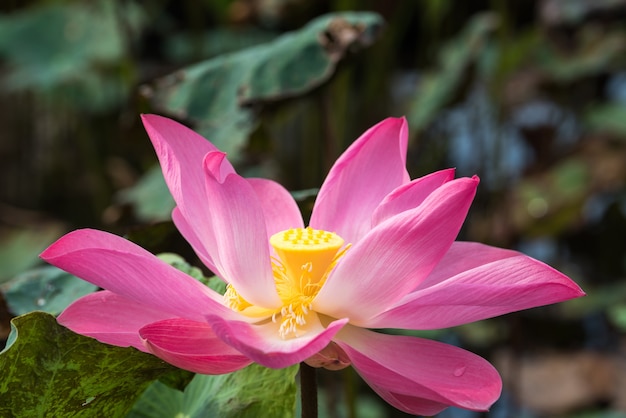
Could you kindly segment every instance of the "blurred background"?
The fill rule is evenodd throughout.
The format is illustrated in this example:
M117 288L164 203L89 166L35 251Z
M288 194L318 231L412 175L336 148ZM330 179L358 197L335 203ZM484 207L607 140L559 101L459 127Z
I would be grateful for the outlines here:
M486 414L449 409L440 417L626 417L626 0L483 0L470 2L446 0L397 1L351 0L157 0L149 2L126 0L4 0L0 8L0 346L7 339L11 317L40 308L56 314L73 299L92 289L70 283L38 262L38 253L63 233L79 227L93 227L124 235L155 253L174 251L196 266L201 265L168 220L173 204L161 177L152 148L139 119L139 113L160 113L189 125L227 152L241 174L274 178L292 191L305 213L309 213L317 190L336 157L368 127L388 116L406 116L410 126L409 171L414 178L445 167L456 167L458 176L480 175L479 192L460 238L520 250L570 275L589 295L582 299L442 331L417 333L467 348L491 360L502 374L505 386L501 400ZM405 416L390 409L349 371L320 374L323 417Z

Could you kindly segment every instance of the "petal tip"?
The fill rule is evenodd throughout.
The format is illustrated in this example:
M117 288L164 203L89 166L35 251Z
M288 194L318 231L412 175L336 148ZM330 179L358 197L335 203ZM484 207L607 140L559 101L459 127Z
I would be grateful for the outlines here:
M72 251L72 247L76 247L81 245L81 243L85 243L88 235L95 230L86 228L72 231L60 237L39 254L39 258L47 262L48 262L60 256Z
M203 165L206 171L212 178L216 180L221 184L230 173L227 171L222 170L223 165L226 159L227 153L220 151L211 151L204 156Z
M153 114L140 114L141 120L144 126L147 130L151 128L157 130L159 129L154 125L180 125L173 120L159 115Z

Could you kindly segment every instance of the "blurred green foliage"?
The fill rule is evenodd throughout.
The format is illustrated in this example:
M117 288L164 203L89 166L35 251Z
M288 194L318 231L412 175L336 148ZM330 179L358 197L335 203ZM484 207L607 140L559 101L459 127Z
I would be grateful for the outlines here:
M184 121L226 151L241 173L277 179L293 192L306 215L330 164L361 132L386 116L406 115L412 130L408 166L413 177L454 165L459 175L481 175L482 184L461 238L524 250L572 276L590 296L549 309L545 308L432 334L492 356L499 348L530 355L545 349L594 350L623 354L624 308L626 301L626 99L626 3L620 0L538 0L527 2L426 0L415 2L277 0L159 1L14 0L0 4L0 159L0 291L0 339L9 336L9 318L35 308L42 296L56 312L80 294L73 280L49 269L35 269L37 254L65 230L82 226L99 227L124 235L156 253L166 251L186 256L163 255L172 264L202 281L209 275L168 221L174 204L166 189L137 114L154 111ZM582 405L593 416L610 416L625 400L606 392L592 405ZM524 405L537 416L572 415L578 404L565 412L537 410L535 405ZM521 411L503 401L493 416L512 416ZM48 295L51 286L62 292ZM189 395L176 393L177 402Z
M64 229L58 224L40 224L38 225L20 227L10 227L0 228L2 235L0 242L0 266L2 266L0 273L0 285L22 272L31 267L37 263L39 253L58 238Z
M0 54L8 65L9 71L2 80L2 87L8 91L30 89L62 96L72 101L73 105L99 111L121 105L130 93L133 69L126 60L132 40L132 35L136 34L142 23L142 10L136 3L120 3L103 0L88 3L72 2L43 3L38 6L5 15L0 18Z

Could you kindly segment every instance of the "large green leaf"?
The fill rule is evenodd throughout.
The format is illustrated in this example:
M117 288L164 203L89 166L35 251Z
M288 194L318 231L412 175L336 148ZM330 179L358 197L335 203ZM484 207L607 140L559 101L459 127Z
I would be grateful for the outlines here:
M12 330L7 346L0 354L0 417L119 417L127 413L137 398L153 380L170 375L177 374L179 370L155 357L132 348L123 348L102 344L94 339L76 334L58 324L53 316L42 312L34 312L12 319Z
M212 417L229 418L255 418L259 417L290 418L294 417L296 402L296 389L295 376L298 370L297 365L282 369L271 369L254 364L232 374L212 376L206 375L196 375L183 393L170 388L157 381L149 387L128 415L129 418L179 417L192 418Z
M168 58L172 62L189 64L194 59L200 58L204 59L240 50L271 41L277 36L276 32L251 26L245 27L218 27L210 29L201 34L187 32L174 34L165 40L164 51Z
M20 315L37 310L41 310L56 315L76 299L97 290L97 286L82 280L53 266L44 266L21 274L0 286L0 290L4 293L9 310L16 315Z
M174 115L194 123L196 130L209 139L223 151L229 153L229 159L235 160L257 122L255 108L259 103L270 102L307 93L331 77L338 62L347 52L358 46L369 45L374 39L383 22L379 15L367 12L351 12L325 15L311 22L300 30L283 35L271 42L214 58L183 69L161 79L150 89L144 89L157 110Z

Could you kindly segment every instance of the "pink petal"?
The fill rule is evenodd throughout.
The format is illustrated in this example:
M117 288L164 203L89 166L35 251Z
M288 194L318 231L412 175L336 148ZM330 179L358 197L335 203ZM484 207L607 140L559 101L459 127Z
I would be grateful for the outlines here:
M223 179L217 178L213 172L206 170L206 185L207 194L211 200L210 212L204 214L211 226L213 238L212 247L207 249L218 271L217 272L224 280L233 285L239 294L250 303L267 308L281 307L281 303L276 290L270 262L269 239L263 214L263 207L254 189L247 180L235 174L229 174ZM205 163L211 164L212 155L217 153L208 153Z
M178 226L186 229L185 238L189 237L191 231L196 238L194 248L198 253L203 255L216 246L212 226L207 216L211 209L211 200L207 194L205 183L206 177L204 160L207 154L213 154L212 164L207 164L208 169L216 171L215 175L221 178L235 171L231 164L224 158L224 154L218 151L216 147L204 138L188 128L172 120L157 115L142 115L143 123L156 151L166 182L180 212ZM180 218L185 218L188 227L181 226ZM210 256L201 258L205 261L212 260ZM208 267L216 267L209 262Z
M434 280L429 280L430 286L419 288L405 297L394 307L367 321L367 327L377 328L381 327L420 329L439 329L458 325L521 310L563 301L585 295L581 289L571 280L563 274L540 262L517 252L491 247L476 243L457 243L440 263L442 267L433 271ZM451 277L445 278L442 274L456 273Z
M150 323L171 317L171 315L159 309L155 309L124 298L108 291L99 291L87 295L77 300L70 305L58 316L57 321L62 325L79 334L94 338L103 343L123 347L131 346L143 351L147 351L139 335L139 329Z
M159 309L170 315L202 320L206 314L215 314L233 318L242 317L223 305L221 296L191 277L169 265L135 244L115 235L97 230L84 229L72 232L62 237L40 255L45 261L98 286L120 295L127 299L155 309Z
M409 181L409 177L405 167L408 136L407 124L404 118L388 118L368 130L347 149L339 158L331 169L321 188L315 203L310 222L311 227L336 232L347 242L355 243L371 229L371 216L375 209L385 196L398 186Z
M254 325L238 321L229 321L217 316L208 316L207 319L216 335L222 339L226 344L230 345L257 363L270 368L283 368L303 361L317 353L326 347L337 332L348 322L347 318L337 320L324 327L315 316L309 315L312 319L307 319L307 331L294 338L281 338L278 330L279 324L270 321L261 325Z
M206 154L219 150L207 140L192 130L181 124L170 119L156 115L142 115L142 121L155 149L167 184L174 198L179 206L186 206L186 199L192 199L199 193L204 192L204 183L203 160ZM234 172L234 168L227 162L221 167L222 175Z
M229 169L230 165L226 157L226 153L219 151L211 151L206 154L202 163L206 174L207 171L220 182L227 176L230 174L236 174L235 172Z
M477 411L487 410L499 397L502 385L500 377L494 367L479 356L454 346L415 337L387 335L347 325L338 333L335 340L347 354L358 373L389 402L396 407L412 414L431 414L443 405L454 406Z
M391 405L400 410L412 414L416 414L430 417L439 413L449 407L449 405L442 403L429 400L408 395L404 395L392 392L385 389L370 382L368 382L369 386L382 398Z
M404 211L412 209L418 206L436 189L454 178L455 169L445 169L414 180L409 183L403 184L387 195L373 213L372 218L372 225L375 226L387 219Z
M211 206L205 206L209 203L209 198L206 194L206 184L203 184L202 193L198 191L197 195L202 197L201 202L195 202L193 207L188 207L185 213L177 206L172 213L172 218L179 231L190 244L198 256L209 269L215 274L219 276L224 276L224 274L220 269L218 249L219 244L216 240L213 224L210 217L205 215L211 211ZM215 173L218 179L222 180L222 165L228 164L224 153L217 151L212 151L206 154L203 164L208 173ZM203 211L198 214L198 210Z
M209 325L204 322L200 322L178 318L165 320L147 325L139 331L141 336L145 341L146 347L156 356L177 367L197 373L206 374L226 374L240 369L252 363L252 361L216 337Z
M262 206L268 237L278 232L292 228L300 228L304 226L301 214L297 204L288 191L282 186L274 181L257 178L249 178L248 181L255 191Z
M483 265L496 261L520 255L517 251L490 246L474 242L455 241L440 262L424 281L419 284L418 288L426 288L435 285L456 275Z
M438 188L426 198L422 204L414 209L405 211L385 221L372 230L358 243L348 250L331 274L313 302L313 310L333 317L349 317L352 324L362 325L368 319L384 311L419 285L428 275L450 248L460 229L475 193L478 182L477 178L461 178L449 182Z
M172 219L177 229L194 250L199 259L215 274L219 273L212 258L209 254L205 244L207 241L202 242L190 224L177 207L172 211ZM213 248L215 244L208 247ZM214 241L212 237L210 241Z

